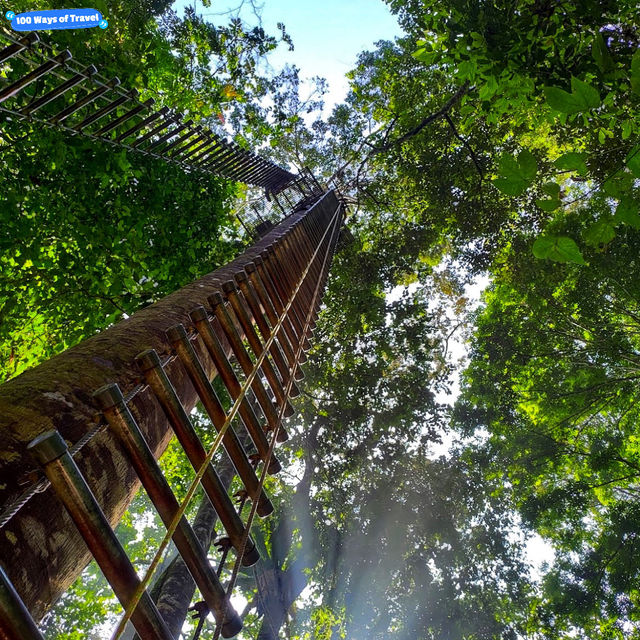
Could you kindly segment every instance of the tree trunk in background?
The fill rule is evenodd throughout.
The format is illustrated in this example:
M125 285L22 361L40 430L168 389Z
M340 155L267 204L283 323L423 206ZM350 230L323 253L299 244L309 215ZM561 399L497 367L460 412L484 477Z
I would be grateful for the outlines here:
M177 639L186 619L196 589L196 585L180 555L176 555L157 579L151 591L151 595L172 634ZM204 549L208 551L215 538L215 526L218 516L207 497L203 495L200 505L192 526L197 537ZM220 463L216 468L224 486L228 489L236 471L228 457L224 455Z
M185 564L180 555L176 555L158 576L151 589L151 595L172 634L177 638L187 617L189 608L195 595L196 586ZM198 511L192 524L195 534L205 550L209 550L215 538L215 526L218 516L207 497L203 495ZM224 451L216 468L224 487L228 490L235 475L235 467ZM247 432L241 427L235 427L235 431L247 453L252 451L252 441ZM227 563L235 561L235 556L233 550L228 557ZM136 634L132 633L131 638ZM135 635L136 640L140 639Z
M311 452L315 450L315 444L322 421L319 417L313 424L306 435L305 458L305 468L303 476L297 486L289 508L283 509L277 526L271 535L271 557L260 561L256 566L256 576L258 592L258 612L263 614L263 620L256 640L278 640L280 630L286 620L287 613L307 585L307 579L304 570L312 566L316 548L315 531L310 515L310 493L314 467L316 463ZM286 562L291 549L294 527L299 529L302 542L302 547L295 559L287 563L287 570L282 569Z
M278 640L280 630L286 619L287 613L307 584L307 579L303 571L308 564L302 560L294 562L285 572L269 563L259 562L256 568L256 573L259 591L258 610L264 617L256 640Z

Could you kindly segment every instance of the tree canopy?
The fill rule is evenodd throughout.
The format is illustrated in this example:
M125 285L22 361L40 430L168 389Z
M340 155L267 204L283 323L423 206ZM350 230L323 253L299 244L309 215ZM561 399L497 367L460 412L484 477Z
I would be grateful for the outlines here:
M307 166L345 196L351 209L332 270L288 444L279 456L292 475L269 481L279 515L254 527L264 561L238 581L246 601L244 637L317 639L548 638L636 639L639 633L640 453L638 427L640 192L640 7L628 1L387 0L405 34L359 54L346 100L325 117L320 110L326 85L320 79L306 97L295 67L268 76L257 62L280 42L292 45L283 25L277 37L233 19L227 26L212 25L190 7L180 18L163 3L119 3L109 12L136 13L126 32L112 32L92 54L137 86L215 126L221 114L240 140L286 165ZM229 259L240 247L228 203L239 187L46 131L35 140L29 125L2 136L4 198L0 284L2 377L10 377ZM102 584L88 572L63 599L77 603L77 624L98 627L100 616L116 611ZM136 501L122 528L143 564L159 523L139 537L146 506ZM547 564L532 573L526 543L535 533L554 551ZM50 637L78 638L72 616L59 608L48 621ZM172 448L162 461L177 488L188 474L186 463ZM488 282L479 307L469 303L480 277Z

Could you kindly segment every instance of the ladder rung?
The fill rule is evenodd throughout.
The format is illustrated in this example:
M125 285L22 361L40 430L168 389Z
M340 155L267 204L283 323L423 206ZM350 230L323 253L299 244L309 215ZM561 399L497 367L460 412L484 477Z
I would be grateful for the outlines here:
M126 610L140 583L135 570L85 480L68 450L65 442L57 431L48 431L36 438L28 446L44 469L54 491L68 512L122 605ZM174 640L147 591L145 589L132 614L131 620L137 632L142 640Z
M226 414L190 342L183 325L179 324L167 330L167 337L171 345L175 350L186 370L203 405L216 429L220 432L226 421ZM252 497L259 488L258 480L244 450L231 426L229 424L222 440L224 448L232 461L242 481ZM263 518L273 512L273 505L262 490L258 502L258 512Z
M220 376L234 403L241 394L241 386L208 318L205 308L201 306L191 311L190 316L212 359ZM262 460L266 460L269 448L269 443L262 427L246 396L244 396L241 401L239 412L245 426L251 437ZM272 474L278 473L282 468L276 458L272 456L268 471Z
M158 400L190 462L195 470L199 470L205 460L206 452L175 390L163 368L159 357L155 350L147 350L137 356L136 360L149 386ZM209 463L202 479L202 485L210 501L236 550L240 553L244 532L244 525L213 465ZM246 566L252 566L260 557L253 540L249 537L242 563Z
M243 344L241 339L225 306L222 296L219 292L215 292L208 301L233 352L245 376L249 376L253 370L253 363ZM278 417L276 409L268 395L261 379L257 375L253 381L251 387L266 418L271 430L277 429ZM279 432L281 441L287 440L286 433L281 426Z
M179 504L132 415L117 384L109 384L96 391L94 397L100 406L107 421L125 450L135 470L164 524L169 529L180 508ZM224 590L217 576L210 565L205 551L196 536L184 514L180 519L172 536L176 547L208 606L220 625L224 622L223 633L227 638L236 635L242 627L242 621L228 601Z

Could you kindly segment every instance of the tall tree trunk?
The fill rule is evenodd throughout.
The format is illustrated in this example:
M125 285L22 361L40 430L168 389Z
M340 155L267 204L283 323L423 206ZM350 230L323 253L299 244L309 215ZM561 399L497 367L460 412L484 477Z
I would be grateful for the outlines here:
M169 353L164 332L178 322L190 326L189 312L197 305L207 305L207 298L273 241L272 235L288 228L304 214L296 213L287 218L274 230L236 260L144 309L127 319L2 385L0 389L0 503L4 509L24 492L24 473L37 467L26 448L32 439L50 429L57 428L68 442L75 443L93 429L100 415L91 396L96 389L115 380L126 395L136 387L140 376L133 359L145 348L154 348L163 356ZM32 496L0 531L0 561L34 618L40 619L89 562L91 555L52 489ZM109 430L102 430L74 457L112 526L118 523L139 487L138 479L129 462ZM172 435L166 418L148 388L143 388L129 404L155 457L160 457ZM166 370L185 408L189 411L196 405L196 394L180 362L174 360L167 365ZM194 345L210 378L216 370L199 338ZM227 344L224 335L219 331L222 343Z
M139 390L128 404L155 457L160 457L173 434L161 408L147 387L138 388L139 374L134 363L135 356L144 349L155 348L161 356L170 354L165 335L167 328L179 323L191 326L189 314L197 305L207 305L207 298L257 256L279 236L307 214L325 222L338 207L337 195L331 191L323 195L310 209L293 213L236 260L144 309L127 319L0 386L0 502L3 510L22 495L25 472L37 468L26 447L35 437L54 427L70 443L76 443L95 427L101 417L91 394L101 386L117 381L124 394ZM32 496L0 530L0 562L34 618L40 619L90 561L90 554L62 505L50 489ZM109 430L104 428L74 458L111 525L116 526L139 488L139 481L128 459ZM178 358L167 363L166 370L185 409L189 411L196 405L197 395ZM215 368L199 337L193 344L210 379L215 375ZM213 323L223 345L228 344L222 331Z
M303 561L296 561L285 571L261 562L256 569L259 594L259 613L263 614L263 621L256 640L278 640L279 632L284 623L290 609L307 584L307 580L303 570L308 564Z
M263 621L256 640L277 640L281 628L285 622L288 612L306 586L307 578L304 570L312 566L315 555L316 541L315 531L310 515L310 493L313 476L313 469L316 463L312 453L315 449L318 432L324 418L318 417L308 431L305 440L305 469L302 479L298 484L290 506L282 511L278 523L271 536L271 557L256 564L256 577L258 593L258 612L263 614ZM287 562L291 548L294 528L298 528L302 541L302 548L294 560ZM282 570L286 562L287 570Z

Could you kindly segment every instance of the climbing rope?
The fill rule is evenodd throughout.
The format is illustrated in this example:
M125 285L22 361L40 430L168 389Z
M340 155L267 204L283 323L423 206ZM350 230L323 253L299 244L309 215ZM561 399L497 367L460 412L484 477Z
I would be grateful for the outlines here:
M210 463L218 450L250 387L258 375L260 368L285 321L298 293L302 287L329 230L335 230L333 226L341 210L340 204L324 232L295 287L277 322L273 327L271 333L255 363L252 370L245 380L211 447L205 457L172 519L162 540L143 577L137 586L112 636L112 640L119 640L161 560L165 550L173 536ZM260 490L254 497L248 523L243 534L243 547L237 558L243 558L249 535L248 531L258 506L258 497L262 490L268 467L268 463L273 453L277 435L286 406L286 401L282 401L280 411L280 417L275 427L266 460L262 470ZM235 583L239 566L237 560L232 577L232 582ZM299 361L303 342L302 338L297 351L295 362ZM289 376L288 384L289 394L293 383L293 376ZM321 281L316 284L316 295ZM329 252L328 248L325 257L325 265Z

